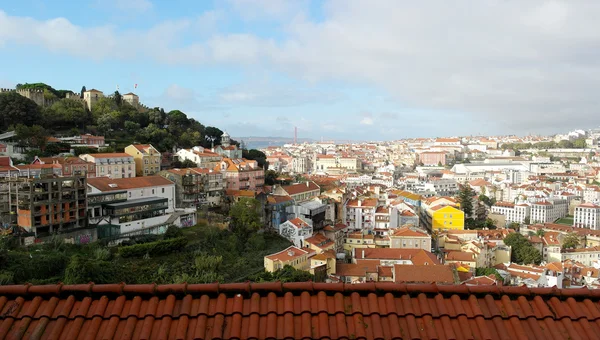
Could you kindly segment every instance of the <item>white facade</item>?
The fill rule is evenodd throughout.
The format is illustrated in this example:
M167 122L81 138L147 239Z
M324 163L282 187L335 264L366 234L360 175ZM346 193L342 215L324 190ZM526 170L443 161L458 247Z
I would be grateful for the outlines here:
M300 174L308 172L309 168L309 161L307 157L301 156L297 156L299 157L294 157L292 160L291 171L294 173L300 173Z
M583 192L583 196L584 202L588 202L598 204L596 203L600 203L600 190L596 187L588 187L590 188L586 188Z
M287 221L280 224L279 231L282 236L294 243L295 247L302 248L305 240L313 235L313 230L312 221L299 217Z
M352 230L375 229L375 214L377 207L377 199L359 199L350 201L344 206L344 214L348 228Z
M530 221L533 223L547 223L554 222L555 220L566 216L568 211L568 206L567 201L558 199L551 199L553 200L536 202L531 204L531 212Z
M579 227L588 228L596 230L600 230L600 206L590 203L585 203L580 205L575 208L574 219L574 227Z
M593 248L576 249L572 251L567 251L562 253L562 261L570 260L579 262L587 266L593 266L600 258L600 247L591 247Z
M176 153L180 161L189 160L195 163L198 167L203 168L209 168L214 167L222 160L222 156L207 149L197 146L190 149L179 149Z
M491 212L493 213L500 214L505 216L507 222L524 223L525 218L530 215L530 206L527 204L515 204L503 202L499 202L491 207Z

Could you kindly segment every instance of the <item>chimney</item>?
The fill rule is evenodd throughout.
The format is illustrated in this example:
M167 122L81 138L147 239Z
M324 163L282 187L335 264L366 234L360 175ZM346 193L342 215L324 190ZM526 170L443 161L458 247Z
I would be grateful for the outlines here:
M362 249L362 259L366 258L364 256L364 249Z
M289 251L288 252L288 256L294 256L294 252L291 250Z
M360 198L358 201L358 206L361 207L362 205L362 201Z
M306 180L306 186L309 187L310 187L309 184L308 180L307 182Z

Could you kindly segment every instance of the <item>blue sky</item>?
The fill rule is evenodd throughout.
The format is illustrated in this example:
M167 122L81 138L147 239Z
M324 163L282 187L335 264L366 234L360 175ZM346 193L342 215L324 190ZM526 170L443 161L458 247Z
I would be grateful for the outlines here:
M0 86L8 87L27 82L45 82L57 88L78 91L84 86L112 93L118 84L122 93L135 90L145 105L181 110L206 125L217 126L235 136L292 136L297 125L300 137L352 140L389 140L410 137L498 134L551 133L600 125L597 112L600 102L595 92L599 84L600 27L596 19L600 12L598 1L557 1L501 2L489 0L450 3L440 0L415 2L391 0L287 0L158 1L154 0L26 0L14 1L0 0L0 53L3 63L0 73Z

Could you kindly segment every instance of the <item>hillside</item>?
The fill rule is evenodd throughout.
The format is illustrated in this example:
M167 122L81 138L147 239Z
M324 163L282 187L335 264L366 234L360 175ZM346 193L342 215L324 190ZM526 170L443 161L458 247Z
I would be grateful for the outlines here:
M161 107L149 108L139 105L133 105L123 99L119 91L99 99L88 109L84 101L71 90L57 90L46 84L38 83L34 84L18 84L17 91L0 93L0 132L16 129L24 145L44 150L46 146L46 136L62 136L89 133L95 135L103 135L112 149L119 150L132 143L151 143L161 151L171 151L174 147L187 148L198 145L210 147L212 143L219 144L223 131L216 127L206 126L179 110L166 111ZM45 98L37 103L51 103L51 105L40 105L22 95L23 91L42 91Z

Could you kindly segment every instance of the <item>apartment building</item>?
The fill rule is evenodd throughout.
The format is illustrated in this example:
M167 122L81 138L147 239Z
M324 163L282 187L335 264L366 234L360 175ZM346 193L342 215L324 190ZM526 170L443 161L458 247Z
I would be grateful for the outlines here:
M86 161L78 157L47 157L37 158L37 156L31 164L60 164L62 167L62 176L80 175L84 175L88 178L92 178L96 177L95 163Z
M256 160L247 160L243 158L235 159L223 158L219 164L214 169L221 172L223 176L227 190L262 190L264 183L264 169L260 168Z
M533 223L544 223L553 222L558 219L566 216L568 211L568 204L566 200L556 199L545 200L531 203L531 214L530 221Z
M143 176L148 176L157 174L160 170L161 162L161 153L155 148L149 144L133 144L126 147L124 151L127 154L133 157L136 167L136 176L140 177Z
M574 227L583 228L587 228L595 230L600 230L600 206L592 203L583 203L576 207L575 206L574 221Z
M114 179L127 178L131 178L136 176L136 166L133 157L126 153L99 153L95 154L85 154L78 156L82 159L95 164L96 177L106 177Z
M350 200L345 204L343 213L346 218L346 222L349 230L361 230L368 229L373 230L375 227L375 214L378 203L377 199L371 198L367 198L363 199L359 198Z
M190 226L195 224L196 209L175 210L175 184L162 176L147 176L133 178L111 179L106 177L90 179L87 184L88 188L88 199L90 203L89 213L90 223L98 225L110 225L118 229L118 233L127 233L140 230L164 228L155 233L159 233L171 223L180 226Z
M16 224L30 232L35 233L36 237L43 237L55 232L65 233L77 228L86 227L86 210L87 206L86 191L86 177L82 175L63 177L57 177L50 173L46 175L42 174L34 178L23 177L7 178L4 183L8 183L11 211L16 212Z
M507 202L499 201L494 204L491 208L491 212L497 214L503 215L508 223L514 222L517 223L524 223L526 217L530 215L530 208L529 204L524 203L518 204Z
M265 271L274 272L288 265L300 270L308 270L310 266L310 258L315 255L315 251L311 249L291 246L281 251L264 257L264 265Z
M425 166L432 166L445 165L446 163L446 152L442 152L426 151L428 152L423 152L419 154L418 153L419 162L423 164Z
M297 217L280 224L279 231L280 235L289 240L297 247L302 247L305 239L310 238L313 234L313 228L312 221L299 217Z
M427 251L431 251L431 236L427 234L409 227L404 227L395 230L394 232L389 235L390 241L390 248L401 248L418 249L422 249Z
M178 208L195 208L203 206L213 207L220 206L223 202L225 187L222 173L213 169L199 168L188 168L186 169L173 169L160 171L159 175L175 183L176 199L175 206Z
M592 266L597 265L600 258L600 247L597 246L595 247L563 250L561 260L563 262L568 260L575 261L579 262L586 266Z
M196 146L191 149L181 149L176 152L177 157L180 161L189 160L196 163L197 167L202 168L213 168L217 166L221 161L224 157L217 153L213 152L209 149L206 149L200 146Z

